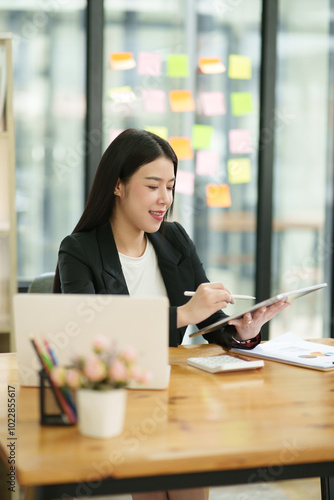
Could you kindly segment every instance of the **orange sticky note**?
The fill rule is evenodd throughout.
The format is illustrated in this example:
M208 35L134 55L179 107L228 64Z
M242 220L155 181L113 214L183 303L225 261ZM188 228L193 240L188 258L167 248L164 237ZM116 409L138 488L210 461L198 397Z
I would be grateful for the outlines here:
M214 74L221 73L226 71L226 69L222 62L220 58L205 58L202 57L198 58L198 66L201 72L207 74Z
M193 151L191 145L191 140L190 138L182 137L169 137L169 142L179 160L190 159L194 157Z
M133 53L131 52L111 52L109 58L110 56L110 65L112 69L117 70L126 70L134 68L136 65L136 63L133 57Z
M192 93L190 90L170 90L169 95L170 106L173 112L180 112L191 111L195 110L195 105Z
M227 184L208 184L206 187L206 199L208 207L231 207L231 202L230 189Z

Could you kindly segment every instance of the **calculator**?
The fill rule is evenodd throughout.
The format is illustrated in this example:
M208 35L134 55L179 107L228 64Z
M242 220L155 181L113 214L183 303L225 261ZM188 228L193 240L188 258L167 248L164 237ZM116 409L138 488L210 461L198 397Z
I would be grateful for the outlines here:
M187 364L192 366L206 371L212 373L226 372L242 370L248 370L253 369L260 368L264 366L264 360L250 360L250 361L235 356L225 355L214 355L216 356L200 357L193 357L187 359Z

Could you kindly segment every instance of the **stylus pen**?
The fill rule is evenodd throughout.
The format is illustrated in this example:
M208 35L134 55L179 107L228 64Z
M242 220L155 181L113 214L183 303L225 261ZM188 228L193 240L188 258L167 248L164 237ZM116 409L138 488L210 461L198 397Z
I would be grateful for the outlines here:
M239 295L233 294L231 295L233 299L248 300L252 300L256 298L256 297L245 295ZM193 291L185 291L184 294L186 296L192 296L196 293Z

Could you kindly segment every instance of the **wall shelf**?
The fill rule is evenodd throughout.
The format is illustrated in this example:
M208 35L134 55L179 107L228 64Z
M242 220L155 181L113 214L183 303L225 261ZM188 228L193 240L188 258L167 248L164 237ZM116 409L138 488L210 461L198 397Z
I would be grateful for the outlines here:
M13 108L13 81L12 58L12 39L11 34L0 34L0 156L1 160L0 165L0 336L8 335L10 351L14 349L12 298L17 291L17 257L15 191L15 142Z

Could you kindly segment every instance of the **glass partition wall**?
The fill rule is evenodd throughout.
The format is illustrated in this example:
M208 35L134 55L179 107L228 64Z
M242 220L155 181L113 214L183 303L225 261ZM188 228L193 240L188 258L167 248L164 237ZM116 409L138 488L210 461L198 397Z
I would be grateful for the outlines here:
M262 52L264 42L261 38L263 7L277 3L264 0L170 0L78 0L49 2L8 0L0 4L0 30L14 32L14 106L16 133L18 246L18 280L27 282L40 273L54 270L60 240L72 230L84 206L86 180L93 176L87 165L88 146L95 148L96 159L120 131L128 127L148 128L169 140L179 156L179 173L176 185L176 200L173 218L181 222L194 240L210 280L224 282L233 292L255 295L261 262L257 262L259 189L258 184ZM263 166L273 172L273 213L271 229L272 267L261 274L268 282L272 293L326 281L330 290L300 300L270 323L270 337L292 330L304 337L328 336L333 330L331 301L333 248L332 212L333 208L333 92L332 21L334 13L330 0L277 0L278 13L276 75L276 98L270 139L274 145L274 160ZM103 62L93 79L103 90L87 94L85 71L88 45L92 55L101 53ZM93 128L86 119L86 110L100 110L102 118L102 142L87 144ZM90 37L86 16L93 12L103 20L103 37ZM245 305L240 302L226 311L231 314Z
M275 291L291 289L331 281L330 272L333 246L330 240L332 213L332 186L333 158L329 156L333 141L333 130L328 134L331 88L333 84L333 71L332 66L333 36L330 31L333 14L328 0L293 0L280 0L277 45L276 113L279 118L276 123L275 138L274 176L272 287ZM328 334L328 320L331 316L332 306L329 299L330 295L327 290L304 298L294 303L292 307L271 322L270 335L274 336L290 330L307 338L321 337Z
M0 31L13 32L14 110L16 145L16 170L18 246L18 281L28 282L41 273L54 270L60 241L67 234L72 231L81 212L84 201L84 164L85 154L84 129L86 104L85 99L85 16L86 1L56 2L3 0L0 4Z
M254 295L255 285L255 260L257 189L257 137L259 125L259 95L261 4L260 0L252 0L241 6L222 12L207 2L153 0L129 5L125 2L105 1L103 101L104 147L123 129L130 126L152 130L167 139L175 149L179 158L179 170L177 178L173 218L182 224L194 240L210 280L223 282L232 290ZM228 308L231 313L240 303Z

